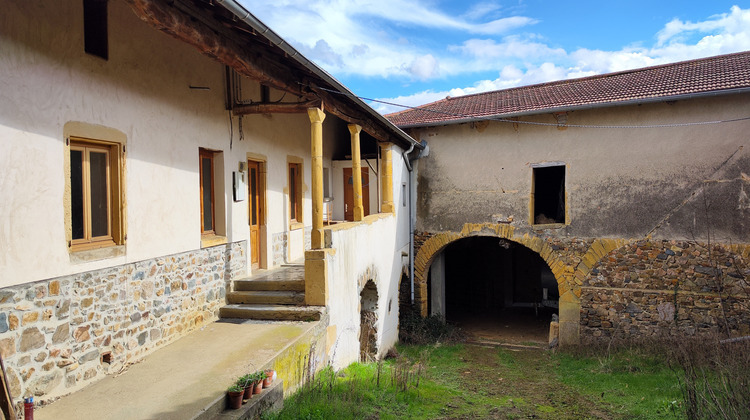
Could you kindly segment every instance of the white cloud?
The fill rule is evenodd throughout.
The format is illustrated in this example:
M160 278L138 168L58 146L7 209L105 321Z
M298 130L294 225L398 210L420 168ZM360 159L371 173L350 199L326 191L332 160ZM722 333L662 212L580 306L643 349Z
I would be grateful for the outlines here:
M498 35L532 24L536 21L522 16L496 17L497 6L487 4L470 9L461 17L438 10L430 0L380 0L376 2L369 0L314 0L303 2L291 0L278 2L269 0L259 1L242 0L250 11L304 54L333 74L342 75L357 75L369 77L394 77L412 80L423 80L451 74L443 72L442 61L452 61L444 50L432 51L421 42L411 42L411 39L419 40L431 31L452 31L458 34ZM452 72L460 71L455 65L448 65Z
M498 4L493 2L482 2L470 6L468 10L461 16L464 18L470 20L478 20L487 16L491 16L494 17L498 15L502 7Z
M466 41L460 46L449 46L448 51L457 52L467 56L487 59L492 58L506 58L510 57L519 58L539 58L544 57L549 58L554 56L563 57L566 55L565 50L561 48L552 48L545 44L526 39L516 35L503 38L501 42L491 39L471 39Z
M449 95L449 92L438 92L427 90L410 95L391 98L382 98L377 100L381 102L373 102L369 104L377 111L382 114L386 114L405 110L409 107L415 107L442 99Z
M500 41L489 39L470 39L460 45L448 47L450 52L457 53L468 59L456 64L466 71L477 71L490 68L500 68L499 77L493 80L480 80L469 86L440 92L427 91L392 99L388 102L415 104L421 99L430 99L423 103L450 96L458 96L558 80L582 77L710 56L719 54L750 50L750 9L744 10L734 5L729 13L713 16L702 22L683 22L675 19L669 22L656 35L657 42L651 47L625 47L616 51L593 50L581 48L567 53L564 49L554 48L530 38L523 39L515 35L507 36ZM443 71L449 74L458 74L459 70L450 65L442 65ZM393 112L397 108L389 107L387 112Z
M439 73L439 64L436 58L430 54L429 54L416 58L408 67L409 73L419 80L424 80L436 77Z
M434 0L309 0L304 2L297 0L240 0L247 4L247 8L303 53L337 77L354 76L388 79L382 83L442 82L461 76L464 81L455 83L453 88L426 90L389 99L394 102L416 105L442 98L556 80L586 76L746 50L750 50L750 10L734 6L726 13L710 16L703 20L691 21L676 19L666 22L661 30L654 34L651 43L646 39L633 39L631 44L612 50L604 50L580 48L567 50L547 41L544 35L531 32L537 20L532 17L511 14L498 0L480 0L476 3L467 2L463 13L449 13L439 8L441 2ZM442 32L449 32L455 41L450 45L440 44ZM399 109L375 104L380 112L391 112Z
M319 39L315 44L313 48L310 48L306 46L302 46L300 49L303 54L308 58L327 67L333 66L334 67L342 67L344 63L342 56L336 53L324 39Z

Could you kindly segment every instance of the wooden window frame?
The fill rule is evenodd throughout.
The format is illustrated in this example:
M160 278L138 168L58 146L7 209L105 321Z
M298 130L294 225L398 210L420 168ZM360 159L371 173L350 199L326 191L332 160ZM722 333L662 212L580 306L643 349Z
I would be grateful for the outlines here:
M214 162L215 156L215 152L207 149L199 148L199 174L200 196L200 212L201 234L204 235L216 235L216 217L215 194L215 166ZM211 176L210 193L211 223L211 229L205 229L204 220L204 188L203 159L209 159L211 163L210 168Z
M301 188L302 184L301 174L302 168L302 164L297 162L289 162L288 166L289 186L289 219L291 225L303 223L303 213Z
M83 209L83 227L84 231L83 238L73 239L71 234L69 245L71 252L83 251L120 245L124 243L125 238L122 220L122 205L123 201L121 191L121 167L120 158L122 154L121 144L70 136L69 141L69 151L78 150L82 152ZM105 152L107 156L106 164L107 218L107 234L92 238L91 198L90 152ZM70 208L71 228L72 226L72 192L70 192ZM72 184L72 171L68 176L67 183Z

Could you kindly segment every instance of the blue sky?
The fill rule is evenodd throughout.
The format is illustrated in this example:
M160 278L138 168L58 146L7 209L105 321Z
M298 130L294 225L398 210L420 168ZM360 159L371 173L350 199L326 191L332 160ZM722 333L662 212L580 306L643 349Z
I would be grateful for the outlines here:
M612 0L560 2L537 0L494 1L380 0L241 0L247 9L301 52L335 77L359 96L413 106L431 102L442 98L544 82L611 72L740 51L750 50L750 4L718 0L650 0ZM371 106L383 113L398 111L402 108L372 102Z

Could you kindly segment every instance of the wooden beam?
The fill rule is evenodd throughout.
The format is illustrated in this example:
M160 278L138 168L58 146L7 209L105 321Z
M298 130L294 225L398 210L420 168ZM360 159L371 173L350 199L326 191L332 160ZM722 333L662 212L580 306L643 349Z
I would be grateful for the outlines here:
M321 100L312 100L312 101L293 103L258 103L238 105L233 106L232 111L233 115L263 114L286 113L286 114L295 113L307 113L308 108L317 108L321 106Z
M10 392L9 385L5 371L4 364L2 359L2 355L0 355L0 367L1 373L0 379L2 382L2 388L0 391L0 408L4 415L6 420L14 420L17 418L15 412L13 404L13 398Z
M360 125L363 130L380 141L385 142L391 142L391 137L389 133L380 126L374 123L374 117L362 110L349 105L338 96L324 90L317 89L313 86L310 88L322 99L326 106L326 111L351 124Z
M187 44L194 46L202 53L232 68L240 74L268 86L310 100L322 101L326 106L326 111L351 124L360 125L363 130L381 142L393 142L392 134L372 116L342 96L315 87L319 80L304 69L297 69L283 51L275 51L276 46L261 44L266 40L259 35L257 39L253 39L254 35L247 33L238 34L218 21L214 26L210 10L192 10L189 3L178 3L167 0L125 0L138 17L152 26ZM270 104L261 104L257 107L253 104L247 109L237 108L235 114L306 112L289 105L274 107Z
M238 73L271 87L303 97L311 97L310 92L304 90L300 82L304 82L303 77L296 75L290 66L280 63L276 58L266 54L260 54L259 50L241 44L230 37L220 35L216 29L198 19L194 19L188 14L179 10L168 2L164 0L126 0L136 15L145 22L179 40L195 47L202 53L219 61L235 69Z

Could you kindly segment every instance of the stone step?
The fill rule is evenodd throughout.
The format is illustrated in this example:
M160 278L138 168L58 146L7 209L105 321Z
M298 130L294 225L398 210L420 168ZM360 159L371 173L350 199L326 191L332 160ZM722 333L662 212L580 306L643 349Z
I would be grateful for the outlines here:
M310 321L315 321L320 320L322 315L325 311L325 307L315 306L298 306L276 305L244 304L228 304L220 309L220 318L236 318L245 319L268 320Z
M293 305L299 305L304 304L304 292L296 291L283 291L275 290L271 291L263 290L258 291L238 291L227 293L227 302L230 304L270 304Z
M234 291L299 291L304 292L305 288L305 284L304 279L284 279L263 278L259 279L242 279L234 281Z

